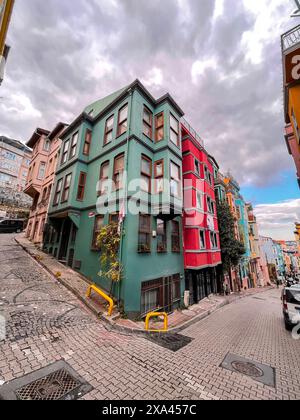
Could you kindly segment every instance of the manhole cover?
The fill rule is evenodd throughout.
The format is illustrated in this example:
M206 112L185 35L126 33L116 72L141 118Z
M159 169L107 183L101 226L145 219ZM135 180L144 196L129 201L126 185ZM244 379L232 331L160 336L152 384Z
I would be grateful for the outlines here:
M152 342L162 347L172 351L175 352L181 349L191 343L193 340L192 338L188 337L178 334L165 334L155 333L157 334L152 334L147 336L147 339Z
M262 377L264 374L265 373L254 364L249 362L245 362L235 361L232 363L233 368L240 373L241 373L248 376L255 377Z
M259 363L255 361L247 359L243 357L229 353L228 353L224 360L220 366L221 367L228 370L232 372L239 373L246 376L250 377L256 381L275 388L276 384L275 375L275 370L273 367Z
M0 388L0 399L5 400L76 400L92 390L93 388L71 368L68 364L63 361L53 364L46 368L28 375L22 378L9 383Z

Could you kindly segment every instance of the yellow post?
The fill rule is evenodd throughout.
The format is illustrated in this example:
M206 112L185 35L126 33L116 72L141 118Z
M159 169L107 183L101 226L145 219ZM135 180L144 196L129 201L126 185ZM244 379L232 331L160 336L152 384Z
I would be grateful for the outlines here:
M0 55L3 55L5 43L6 36L7 34L11 16L14 4L14 0L0 0Z
M100 289L94 285L90 285L87 291L86 297L89 298L90 298L92 290L94 291L107 301L109 304L108 316L111 316L113 311L114 305L113 299L112 299L105 293Z
M153 312L146 315L145 327L146 331L153 332L167 332L168 330L168 317L167 313L163 312L164 313ZM162 316L164 317L164 329L162 330L150 330L149 327L150 319L155 317L159 317Z

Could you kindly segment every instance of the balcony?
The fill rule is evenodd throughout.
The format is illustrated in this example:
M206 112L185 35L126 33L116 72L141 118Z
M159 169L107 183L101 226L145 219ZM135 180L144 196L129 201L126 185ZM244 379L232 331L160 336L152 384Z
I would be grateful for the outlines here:
M25 187L23 192L32 198L33 198L37 195L35 194L40 194L43 182L36 179L34 181L32 180L26 183Z
M300 25L299 25L294 28L290 30L281 36L282 50L283 53L292 48L298 44L300 45Z
M181 122L183 126L191 135L202 148L204 148L204 142L203 140L198 134L184 118L183 119L182 117Z

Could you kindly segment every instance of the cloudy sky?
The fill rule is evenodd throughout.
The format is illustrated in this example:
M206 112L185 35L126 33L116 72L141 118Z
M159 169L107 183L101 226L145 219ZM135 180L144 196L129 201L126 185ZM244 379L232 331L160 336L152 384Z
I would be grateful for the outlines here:
M246 198L254 202L263 232L277 237L292 238L295 207L300 207L293 163L287 152L283 136L282 68L280 46L280 34L299 23L300 19L291 19L290 14L296 8L293 0L66 0L25 0L17 0L7 42L12 46L5 79L0 91L0 133L26 141L37 126L51 129L59 119L69 123L89 103L139 78L156 97L168 90L186 112L186 117L203 138L210 153L214 154L224 171L229 169L241 184ZM278 216L288 212L290 219Z

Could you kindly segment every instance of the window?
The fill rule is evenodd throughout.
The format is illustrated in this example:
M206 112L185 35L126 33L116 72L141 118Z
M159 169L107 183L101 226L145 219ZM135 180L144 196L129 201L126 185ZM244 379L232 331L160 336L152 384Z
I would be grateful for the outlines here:
M85 172L81 172L79 178L78 188L77 195L77 200L79 201L83 201L84 197L87 174Z
M109 143L113 140L113 134L114 120L114 116L111 116L111 117L107 119L105 127L104 144L105 145Z
M170 138L173 143L178 147L179 147L179 123L177 119L171 114L170 117Z
M171 189L171 195L175 197L180 197L181 195L181 182L180 167L174 163L172 161L170 170L171 174L171 181L170 185Z
M69 198L69 193L71 184L72 174L68 174L65 179L63 191L62 196L62 203L67 202Z
M210 239L211 245L211 249L218 249L218 241L217 234L213 232L210 232Z
M45 223L46 219L44 217L41 222L40 227L39 235L42 235L44 233Z
M152 171L152 161L148 158L146 156L142 156L141 171L141 189L146 192L151 194L151 189Z
M155 311L163 307L163 279L154 280L142 283L141 300L141 314L146 315L147 313Z
M85 140L83 150L83 154L87 156L89 156L90 152L91 145L92 139L92 131L88 129L87 129L85 137Z
M115 213L113 213L109 215L109 224L119 224L119 213L117 212Z
M155 116L155 141L158 142L162 141L164 138L164 114L163 112Z
M60 179L57 183L54 199L53 204L55 206L57 206L59 202L62 188L63 179Z
M124 154L121 155L115 158L114 165L114 173L113 175L114 187L116 191L121 189L123 188L123 184L124 164Z
M215 214L215 208L214 203L210 197L208 195L207 198L207 202L208 212L212 214Z
M43 190L42 197L42 201L44 201L46 199L47 195L47 190L48 190L46 186Z
M179 301L181 298L181 287L180 280L180 276L179 274L177 275L172 276L172 298L173 302Z
M120 109L118 119L118 136L122 135L122 134L126 133L128 126L128 104L127 104L122 108Z
M143 116L143 134L150 138L152 141L152 133L153 127L152 129L153 121L153 115L151 111L146 107L144 107Z
M172 221L172 252L180 252L180 226L179 222L175 221Z
M138 252L143 253L150 253L151 251L151 216L149 215L140 215L139 220L139 226L138 247Z
M206 248L205 232L204 230L200 230L199 232L200 242L200 250L202 250Z
M92 249L95 250L99 250L99 248L97 245L97 239L101 230L103 226L104 218L102 215L99 215L95 217L95 221L94 226L92 244Z
M167 242L166 227L166 223L165 221L161 219L157 219L157 251L158 253L162 253L167 251Z
M204 167L205 179L210 183L208 184L212 185L212 176L210 172L206 166Z
M69 146L70 144L70 140L67 140L64 144L63 148L62 159L61 163L62 165L66 163L67 162Z
M195 171L200 177L200 162L197 160L195 160Z
M46 164L45 162L41 162L39 167L38 178L39 180L43 180L45 178Z
M49 152L51 147L51 143L49 139L45 139L44 143L43 148L44 151Z
M101 165L100 174L100 188L98 193L99 197L101 195L107 194L108 190L109 169L109 162L106 162Z
M78 140L79 134L78 132L74 134L72 138L71 148L70 153L70 159L74 158L76 154Z
M159 193L163 192L164 188L164 162L162 159L161 161L155 162L154 168L155 184L155 193Z
M202 202L202 193L198 191L196 193L196 206L198 210L199 210L203 209Z

